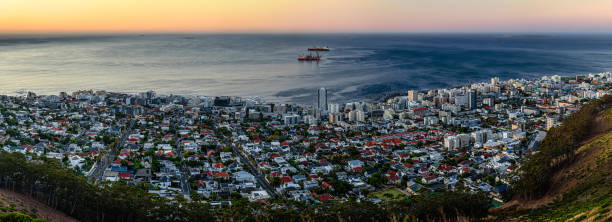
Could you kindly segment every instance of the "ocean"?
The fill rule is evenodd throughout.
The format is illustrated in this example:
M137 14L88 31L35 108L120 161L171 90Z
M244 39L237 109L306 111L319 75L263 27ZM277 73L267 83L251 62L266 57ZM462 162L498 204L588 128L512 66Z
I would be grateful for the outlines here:
M491 34L143 34L119 34L91 35L0 35L0 94L14 95L29 91L39 94L55 94L83 89L104 90L131 93L154 90L161 94L199 95L259 96L270 102L315 103L316 89L326 86L331 101L343 102L361 99L373 99L383 95L415 89L429 89L450 87L487 80L496 76L502 79L517 78L536 78L543 75L571 75L612 71L612 35L560 34L531 35ZM319 62L297 62L297 56L308 53L306 49L315 46L328 46L332 51L322 53L323 59Z

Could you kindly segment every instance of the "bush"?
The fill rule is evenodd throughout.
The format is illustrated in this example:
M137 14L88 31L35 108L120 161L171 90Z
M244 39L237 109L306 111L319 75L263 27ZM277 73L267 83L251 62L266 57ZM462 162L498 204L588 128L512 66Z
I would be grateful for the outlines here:
M28 215L20 213L19 213L12 212L7 214L1 215L0 213L0 222L40 222L45 221L40 219L35 219Z

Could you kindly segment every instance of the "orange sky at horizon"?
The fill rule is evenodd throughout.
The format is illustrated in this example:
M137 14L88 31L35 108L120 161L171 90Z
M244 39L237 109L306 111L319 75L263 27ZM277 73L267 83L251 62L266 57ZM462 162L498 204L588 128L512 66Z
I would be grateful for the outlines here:
M88 0L0 0L0 32L132 32L181 32L185 31L218 32L390 32L525 31L567 31L612 32L612 1L606 0L471 0L313 0L305 1L285 0Z

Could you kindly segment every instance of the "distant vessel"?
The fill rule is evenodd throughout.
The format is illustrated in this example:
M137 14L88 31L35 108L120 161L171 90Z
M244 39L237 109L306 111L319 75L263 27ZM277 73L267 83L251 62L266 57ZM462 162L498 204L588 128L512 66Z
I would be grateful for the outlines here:
M298 61L317 61L321 60L322 56L321 56L317 54L318 55L312 55L300 56L298 57Z
M307 49L309 50L307 51L329 51L331 50L327 47L312 47Z
M327 51L331 50L327 47L312 47L307 49L310 52L314 51L316 54L317 55L312 55L312 53L311 53L308 55L304 56L300 56L298 57L298 61L317 61L321 60L322 56L318 53L321 51Z

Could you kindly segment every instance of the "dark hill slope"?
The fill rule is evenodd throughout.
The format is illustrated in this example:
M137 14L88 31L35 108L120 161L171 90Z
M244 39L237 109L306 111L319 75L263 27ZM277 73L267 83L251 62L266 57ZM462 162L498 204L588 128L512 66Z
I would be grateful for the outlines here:
M561 160L552 158L540 164L551 166L551 173L544 193L530 199L518 194L524 191L518 190L514 192L518 193L513 200L493 212L498 219L509 220L558 221L612 221L612 130L612 108L607 104L599 104L601 109L591 113L589 118L583 120L589 121L585 128L577 128L572 130L582 130L586 132L570 155L565 155ZM582 132L573 132L569 129L562 127L563 132L557 136L569 135ZM555 143L556 146L562 146L564 143Z
M24 217L38 218L42 221L55 222L76 222L77 220L68 216L62 212L54 209L44 204L25 195L14 192L4 189L0 189L0 221L11 221L7 218L3 218L10 214L20 213ZM18 220L21 221L28 221L27 219L25 220Z

